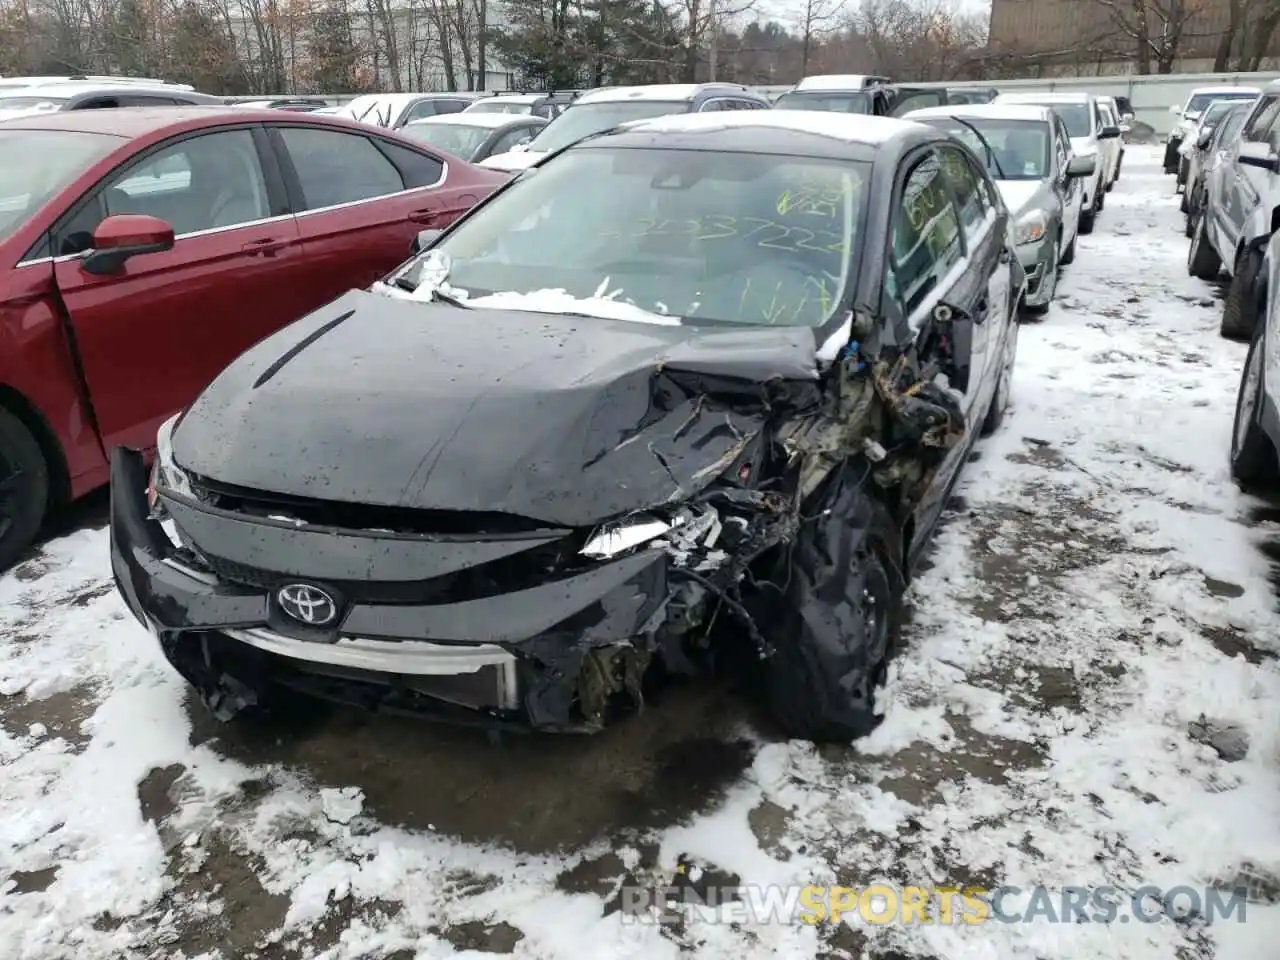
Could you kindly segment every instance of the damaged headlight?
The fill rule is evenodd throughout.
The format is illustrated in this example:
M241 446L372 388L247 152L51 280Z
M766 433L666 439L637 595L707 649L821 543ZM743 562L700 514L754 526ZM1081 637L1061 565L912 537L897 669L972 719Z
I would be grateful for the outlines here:
M1037 242L1045 236L1048 228L1048 219L1046 213L1041 210L1034 210L1019 218L1014 229L1014 237L1016 245L1024 245Z
M718 512L712 507L704 504L697 509L687 507L677 510L666 519L652 513L638 514L602 525L596 528L580 552L584 556L595 559L610 559L637 547L659 543L674 550L678 557L697 547L711 550L718 538L721 528Z
M158 488L163 488L194 499L195 495L188 477L175 462L172 445L172 432L181 416L180 412L158 428L156 444L156 455L147 492L148 505L154 515L158 505Z

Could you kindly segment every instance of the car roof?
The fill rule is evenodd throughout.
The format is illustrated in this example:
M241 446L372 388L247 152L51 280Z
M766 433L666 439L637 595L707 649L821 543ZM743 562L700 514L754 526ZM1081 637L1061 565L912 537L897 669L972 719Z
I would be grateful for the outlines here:
M998 104L1030 103L1035 104L1084 103L1092 99L1094 95L1085 91L1027 93L1000 93L994 101Z
M1262 92L1258 87L1250 86L1206 86L1194 88L1188 96L1188 100L1191 97L1209 94L1258 94Z
M492 96L480 98L477 102L485 103L496 102L525 103L535 103L540 100L546 98L549 94L541 93L525 93L523 94L496 94Z
M879 79L872 78L868 75L848 74L821 74L804 77L794 87L795 92L825 91L836 92L867 89L869 79Z
M451 125L483 127L495 129L511 125L526 125L544 120L533 115L492 112L479 112L463 111L457 113L441 114L412 121L405 126L415 126L423 124Z
M164 96L179 95L191 95L195 92L184 87L160 84L93 82L68 82L44 84L30 87L15 87L0 89L0 99L24 97L37 97L50 100L67 99L86 94L152 94Z
M904 116L908 119L921 119L954 116L965 118L980 118L1037 121L1048 122L1053 108L1034 104L1009 104L959 104L926 108L910 111Z
M702 92L719 92L739 94L758 100L758 94L743 88L728 84L654 84L649 85L601 88L584 93L574 102L574 106L589 103L628 100L683 101L691 100Z
M257 118L262 121L319 124L347 130L358 129L366 133L368 128L342 118L326 116L315 118L309 113L290 113L264 108L242 108L212 105L208 106L178 106L72 110L36 114L4 121L0 129L6 131L18 129L47 130L107 134L131 139L159 132L214 125L222 121L243 123Z
M766 153L769 141L776 139L775 134L788 132L876 149L894 140L926 135L937 138L937 131L927 125L904 119L874 116L776 109L755 111L673 114L624 124L614 135L629 133L674 135L683 134L709 134L738 131L758 134L754 139L757 148Z

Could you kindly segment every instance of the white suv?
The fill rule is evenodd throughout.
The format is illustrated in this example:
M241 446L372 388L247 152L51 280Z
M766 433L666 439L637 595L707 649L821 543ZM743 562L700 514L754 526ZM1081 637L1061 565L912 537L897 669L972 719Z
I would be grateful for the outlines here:
M1092 233L1097 213L1103 208L1106 189L1113 170L1117 172L1121 147L1119 125L1107 123L1097 97L1085 92L1045 93L1001 93L992 102L996 104L1031 104L1052 108L1062 118L1071 140L1072 152L1079 157L1095 157L1094 175L1085 181L1079 225L1079 234Z
M1257 87L1241 86L1207 86L1193 89L1182 107L1170 106L1170 112L1176 118L1166 144L1163 167L1166 174L1178 174L1181 158L1179 149L1184 138L1192 132L1197 125L1202 111L1215 100L1228 99L1256 99L1262 91Z

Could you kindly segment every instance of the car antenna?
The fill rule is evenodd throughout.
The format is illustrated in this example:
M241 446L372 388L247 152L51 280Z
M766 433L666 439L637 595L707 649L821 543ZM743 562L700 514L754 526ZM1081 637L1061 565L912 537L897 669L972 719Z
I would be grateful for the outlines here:
M976 126L961 117L952 115L952 119L962 124L975 134L982 143L988 155L989 160L996 170L997 174L1000 179L1008 179L1001 166L991 145L987 139Z

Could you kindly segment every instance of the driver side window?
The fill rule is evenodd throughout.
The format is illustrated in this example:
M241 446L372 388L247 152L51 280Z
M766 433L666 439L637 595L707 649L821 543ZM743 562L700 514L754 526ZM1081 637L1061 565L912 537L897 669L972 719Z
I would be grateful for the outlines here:
M89 249L93 231L104 217L122 214L152 215L171 224L177 236L235 226L271 216L266 186L251 133L246 130L233 130L188 138L143 159L112 176L96 192L95 196L74 214L59 233L57 255L69 255Z
M899 302L904 316L910 316L963 257L959 217L946 187L941 164L936 153L931 150L910 172L894 205L889 273L886 279L886 290Z

